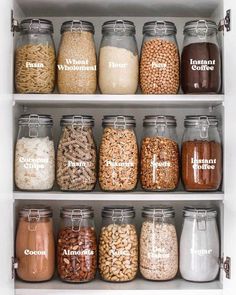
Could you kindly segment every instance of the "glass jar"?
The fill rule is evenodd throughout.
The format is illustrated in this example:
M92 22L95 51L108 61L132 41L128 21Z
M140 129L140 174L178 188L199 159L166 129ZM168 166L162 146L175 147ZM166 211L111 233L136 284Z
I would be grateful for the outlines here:
M135 279L138 269L138 239L136 229L134 223L135 212L133 207L125 206L107 206L109 207L104 207L102 211L103 223L100 235L99 248L99 268L100 274L103 280L113 282L126 282Z
M144 190L151 191L170 191L177 188L179 180L179 149L177 141L176 124L176 120L174 116L167 116L151 115L149 116L145 116L143 126L144 126L143 137L141 145L141 185Z
M163 21L152 21L144 24L143 31L144 36L143 41L140 66L140 81L141 89L144 94L176 94L179 90L179 79L180 64L178 47L176 39L176 27L173 22Z
M181 63L181 75L182 89L184 93L218 93L221 88L221 55L217 37L218 31L218 27L215 22L207 20L194 20L186 23L184 29L184 40Z
M15 151L15 183L18 188L22 190L32 190L43 191L52 189L55 178L55 157L54 144L52 136L52 131L53 121L50 115L26 114L19 117L19 128Z
M101 42L99 60L99 83L100 91L104 94L135 94L138 86L139 72L139 61L137 43L135 37L135 27L133 22L124 20L113 20L104 23L102 29L103 37Z
M178 242L174 219L175 213L172 207L147 206L143 207L142 216L144 217L144 221L142 224L140 240L140 272L147 280L161 281L173 279L176 275L178 270Z
M94 120L92 116L82 115L67 115L62 117L61 122L62 130L59 144L57 152L57 182L61 190L66 191L89 191L93 190L96 184L96 174L97 176L96 167L97 162L96 151L96 147L93 135Z
M207 282L216 279L219 271L219 247L220 249L219 241L219 237L216 219L217 213L213 208L198 208L184 207L184 220L180 242L180 273L185 280L197 282Z
M25 281L32 282L36 282L47 281L51 279L55 270L55 245L53 231L52 210L48 207L37 205L33 205L31 206L27 206L21 209L19 213L19 218L16 239L16 255L18 267L16 271L19 278Z
M185 123L185 129L182 146L182 178L186 191L215 191L219 189L222 179L222 149L220 136L217 128L218 126L218 119L214 116L186 116Z
M103 123L104 130L100 147L99 168L99 181L101 189L105 191L130 191L135 189L137 183L138 165L138 148L137 141L134 129L136 125L135 120L133 116L117 116L104 116Z
M94 224L94 213L92 208L88 206L72 206L70 207L65 207L61 209L61 228L58 236L57 255L58 274L62 281L74 283L79 283L91 281L95 278L97 265L97 247L96 234Z
M56 54L52 35L53 31L53 26L51 21L40 19L25 19L19 25L20 34L16 44L15 59L15 88L18 93L37 93L44 94L53 92L55 87Z
M96 92L97 84L97 64L96 51L94 39L94 27L92 23L85 21L73 20L71 21L67 21L62 24L61 31L61 40L58 53L57 69L58 77L58 87L59 93L78 94L92 94Z

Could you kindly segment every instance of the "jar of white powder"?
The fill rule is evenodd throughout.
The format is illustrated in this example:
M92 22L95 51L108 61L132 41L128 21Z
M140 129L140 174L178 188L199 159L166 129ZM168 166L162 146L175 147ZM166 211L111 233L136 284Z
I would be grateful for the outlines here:
M52 131L53 121L51 116L46 115L28 114L26 115L22 115L19 120L19 128L15 151L15 183L18 188L22 190L38 191L49 190L53 187L55 176L55 156L54 145L52 137Z
M133 22L122 20L113 20L104 23L102 29L103 38L101 42L99 58L99 83L100 91L104 94L135 94L138 86L139 68L139 63L137 43L135 37L135 27Z
M181 238L180 241L180 271L182 276L185 280L197 282L206 282L214 280L217 276L219 271L219 237L216 219L217 213L213 208L199 208L185 207L183 212L184 216L184 220Z

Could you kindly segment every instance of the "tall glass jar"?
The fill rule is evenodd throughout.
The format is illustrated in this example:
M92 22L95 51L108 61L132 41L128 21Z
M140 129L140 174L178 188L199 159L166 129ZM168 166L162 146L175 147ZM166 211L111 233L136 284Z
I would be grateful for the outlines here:
M99 85L100 89L103 94L135 94L138 86L139 68L139 61L137 43L135 37L135 27L133 22L124 20L113 20L104 23L102 29L103 37L101 42L99 60Z
M144 190L151 191L170 191L177 188L179 180L179 149L177 141L176 124L176 120L174 116L169 116L152 115L148 116L145 116L143 126L144 126L143 137L141 145L141 185Z
M140 81L142 92L145 94L174 94L178 93L179 87L179 78L180 64L178 47L176 39L176 27L173 22L163 21L152 21L144 24L143 31L144 36L143 41L140 66Z
M215 191L219 189L222 179L222 149L220 135L218 129L218 119L214 116L187 116L185 120L185 129L182 146L182 178L186 191Z
M96 147L93 135L94 120L92 116L82 115L66 115L62 117L61 122L62 130L59 144L57 152L57 182L61 190L66 191L90 191L94 189L96 182L96 175L97 177L96 168L97 161L96 152Z
M135 212L133 207L125 206L107 206L109 207L104 207L102 211L103 223L100 235L99 248L99 268L100 274L103 280L113 282L125 282L133 280L136 277L138 269L138 238L134 222Z
M176 275L178 270L178 242L174 219L175 213L173 207L147 206L143 208L142 215L144 219L141 230L140 243L140 271L144 278L151 280L161 281L173 279Z
M92 280L95 278L97 265L97 243L94 222L94 213L92 208L88 206L72 206L70 207L65 207L61 209L61 228L58 236L57 255L57 265L59 277L65 282L78 283L87 282Z
M137 141L134 129L136 125L135 120L133 116L104 116L103 123L104 130L100 147L99 168L99 181L101 189L105 191L130 191L135 189L137 183L138 165L138 148Z
M50 115L27 114L21 116L18 123L19 127L15 150L15 183L18 188L22 190L32 190L40 191L52 189L55 178L55 155L54 144L52 136L52 131L53 121Z
M16 256L18 265L17 270L17 274L20 279L30 282L36 282L47 281L51 279L55 270L55 247L53 231L52 210L48 207L37 205L33 205L31 206L27 206L21 209L19 213L19 218L16 239Z
M184 93L218 93L221 88L221 55L217 36L218 32L218 28L215 22L207 20L195 20L186 23L184 29L184 40L181 64L181 76L182 88Z
M15 59L15 88L18 93L53 93L55 86L55 79L56 57L54 43L52 35L53 31L53 26L51 21L40 19L26 19L21 22L19 27L20 33L16 44Z
M67 21L62 24L61 31L61 40L58 53L57 67L58 79L58 87L59 93L78 94L92 94L96 92L97 84L97 64L96 51L94 39L94 27L92 23L85 21L74 20L70 21Z
M184 220L180 242L180 273L185 280L197 282L207 282L216 279L219 272L219 258L220 252L219 237L216 219L217 213L213 208L197 208L185 207L183 212L184 216Z

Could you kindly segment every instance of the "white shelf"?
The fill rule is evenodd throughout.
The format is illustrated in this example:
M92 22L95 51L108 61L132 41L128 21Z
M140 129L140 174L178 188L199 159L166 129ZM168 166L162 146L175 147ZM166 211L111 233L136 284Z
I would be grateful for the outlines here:
M118 295L135 294L143 294L144 291L148 291L148 295L177 294L182 295L184 294L189 295L191 290L191 295L200 294L204 295L208 294L217 295L222 294L221 285L219 281L217 281L206 283L195 283L184 281L183 278L165 282L158 282L148 281L138 277L136 280L126 283L110 283L99 280L95 280L91 282L82 284L70 284L61 282L57 279L44 283L36 284L38 283L27 283L19 281L16 281L15 288L16 288L15 295L36 295L63 294L98 295L109 295L114 294Z
M136 192L124 193L94 192L75 193L69 192L54 192L56 191L48 192L27 192L16 191L14 194L14 200L52 200L85 201L209 201L213 201L215 200L220 201L224 201L224 195L222 192L208 193L194 193L182 192L158 193Z
M224 101L224 95L185 95L181 94L175 95L143 95L139 94L135 95L103 95L99 94L89 95L76 95L54 94L14 94L14 99L13 103L18 105L31 106L53 106L62 107L69 106L92 107L116 107L123 108L132 107L136 108L165 107L203 107L213 107L222 104Z

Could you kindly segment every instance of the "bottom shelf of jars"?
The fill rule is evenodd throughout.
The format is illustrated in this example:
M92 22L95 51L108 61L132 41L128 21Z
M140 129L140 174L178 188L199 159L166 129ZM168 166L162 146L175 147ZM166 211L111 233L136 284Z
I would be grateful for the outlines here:
M222 294L222 285L220 281L216 280L212 282L200 283L189 282L179 278L169 281L162 282L148 281L140 277L139 277L132 281L124 283L111 283L103 281L98 278L92 282L79 284L66 283L56 278L50 281L42 283L28 283L17 280L15 284L15 295L38 295L45 294L49 295L54 294L61 294L100 295L109 295L113 293L117 295L138 294L143 294L144 291L148 291L148 295L156 295L158 290L158 295L174 294L189 295L189 291L191 290L191 295L199 294L204 295L218 295Z

